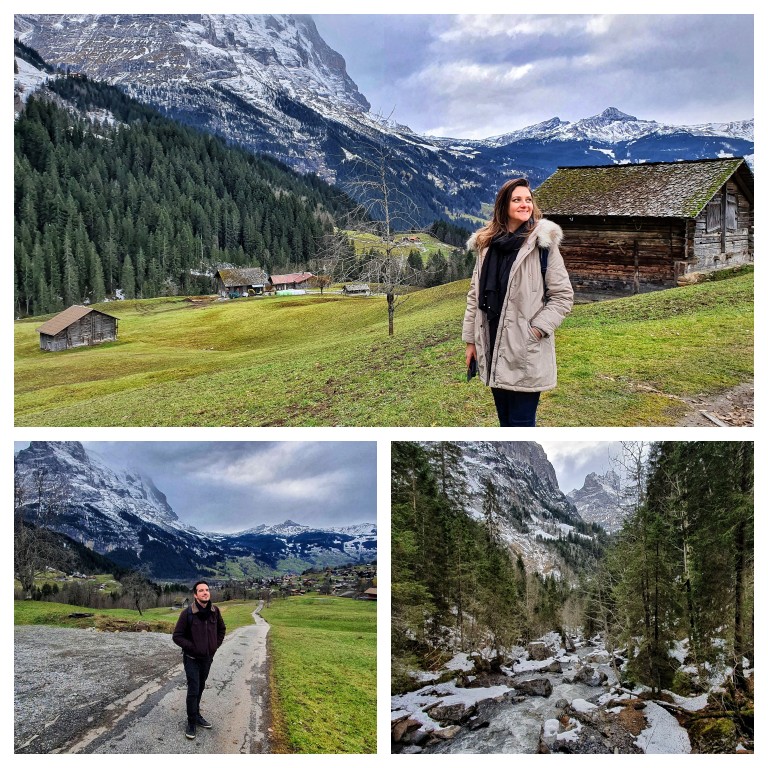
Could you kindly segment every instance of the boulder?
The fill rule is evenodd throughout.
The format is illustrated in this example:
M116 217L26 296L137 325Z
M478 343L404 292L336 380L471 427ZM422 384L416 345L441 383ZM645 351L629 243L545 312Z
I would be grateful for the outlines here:
M607 675L603 672L589 665L585 665L574 674L572 680L574 682L582 682L593 687L598 687L607 681Z
M529 659L537 661L544 660L548 658L552 655L550 650L544 642L538 641L528 643L527 650Z
M552 692L552 685L548 678L539 678L531 680L521 681L515 683L515 688L519 691L531 696L549 697Z
M392 728L392 740L396 742L403 740L408 732L415 731L421 727L421 723L415 720L409 718L396 723Z
M441 723L459 723L468 718L476 713L476 706L472 705L468 707L462 703L447 705L439 703L428 709L429 715L435 720Z
M449 727L434 731L431 736L441 740L448 740L452 739L461 731L461 727L457 725L454 725Z

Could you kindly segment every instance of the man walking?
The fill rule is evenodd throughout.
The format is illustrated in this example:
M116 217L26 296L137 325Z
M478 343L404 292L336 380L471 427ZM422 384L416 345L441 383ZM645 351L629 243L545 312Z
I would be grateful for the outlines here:
M223 642L226 629L220 610L210 602L210 591L208 583L202 580L195 583L193 589L194 599L191 605L181 613L172 636L173 642L182 648L184 667L187 679L187 692L186 703L187 719L186 738L195 739L197 725L206 728L212 728L211 724L200 714L200 702L214 655Z

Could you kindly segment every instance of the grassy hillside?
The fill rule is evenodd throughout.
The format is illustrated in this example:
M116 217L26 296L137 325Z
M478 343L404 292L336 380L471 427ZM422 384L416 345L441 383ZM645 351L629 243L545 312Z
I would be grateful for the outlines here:
M30 624L40 624L74 628L83 628L94 627L98 629L116 631L138 631L145 628L151 631L172 633L180 612L169 607L144 609L142 617L136 610L120 609L96 609L60 603L26 600L28 601L14 601L14 621L15 625ZM228 631L253 623L252 613L258 605L256 601L240 601L218 602ZM88 617L73 619L67 615L74 612L92 614ZM136 627L136 624L149 625Z
M491 395L477 380L466 384L460 334L468 280L412 293L396 311L394 338L388 338L385 299L313 295L202 304L179 298L110 303L104 309L120 317L118 342L53 354L40 351L37 332L41 318L16 322L16 424L20 426L315 426L494 426L496 422ZM674 424L687 408L680 398L720 391L753 377L753 275L748 274L726 280L576 307L558 333L559 387L543 396L538 418L541 426L605 426Z
M269 635L275 703L280 714L277 720L283 738L291 751L302 753L374 753L376 749L376 603L339 598L308 596L275 601L261 613L271 626Z

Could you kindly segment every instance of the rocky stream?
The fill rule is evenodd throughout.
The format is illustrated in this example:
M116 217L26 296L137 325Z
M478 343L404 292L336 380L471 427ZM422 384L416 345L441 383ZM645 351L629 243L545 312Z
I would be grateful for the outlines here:
M681 725L675 713L693 713L707 706L707 695L684 697L666 692L662 700L652 700L643 689L628 690L619 685L615 671L625 660L611 657L598 638L561 641L559 634L551 633L538 641L513 650L506 664L492 665L479 654L458 654L437 674L420 678L425 684L420 689L392 697L392 752L400 753L579 753L583 754L686 753L693 751L687 730Z

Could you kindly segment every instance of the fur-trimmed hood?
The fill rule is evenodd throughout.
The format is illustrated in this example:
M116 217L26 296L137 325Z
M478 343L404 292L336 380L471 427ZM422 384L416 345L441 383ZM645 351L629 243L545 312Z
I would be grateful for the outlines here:
M559 246L563 238L563 232L560 226L549 220L541 218L532 232L539 246L546 248L560 247ZM471 235L466 244L467 250L475 250L477 236L480 230Z

